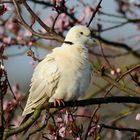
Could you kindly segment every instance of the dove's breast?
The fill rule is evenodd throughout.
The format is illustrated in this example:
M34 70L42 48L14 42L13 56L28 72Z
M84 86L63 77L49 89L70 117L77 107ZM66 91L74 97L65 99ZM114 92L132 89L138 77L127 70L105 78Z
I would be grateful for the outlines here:
M52 96L50 100L52 101L55 99L63 99L66 101L71 100L75 100L79 98L80 96L84 94L88 87L90 82L91 76L91 68L90 64L88 60L88 53L85 47L85 51L84 48L74 48L70 47L72 48L66 48L66 50L64 51L57 52L57 54L55 58L58 63L59 68L61 72L61 74L57 88L54 95Z

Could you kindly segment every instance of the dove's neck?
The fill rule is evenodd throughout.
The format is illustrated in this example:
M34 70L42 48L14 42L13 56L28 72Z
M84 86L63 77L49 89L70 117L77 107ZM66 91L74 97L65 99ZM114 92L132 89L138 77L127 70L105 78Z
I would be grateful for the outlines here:
M75 42L73 41L74 42L65 40L62 45L62 47L67 46L68 47L75 46L85 48L86 44L82 42L76 41Z
M71 45L75 44L73 42L69 41L65 41L62 43L66 44Z
M80 55L80 56L84 56L84 58L87 58L88 56L88 50L86 46L85 48L85 45L81 43L77 42L75 43L69 42L65 43L65 41L61 47L63 51L64 48L65 52L67 49L68 52L72 52L72 54L76 54L75 53L78 55L77 53L81 54Z
M74 34L72 35L68 33L64 41L64 44L72 45L85 46L87 44L87 40L79 38L77 34Z

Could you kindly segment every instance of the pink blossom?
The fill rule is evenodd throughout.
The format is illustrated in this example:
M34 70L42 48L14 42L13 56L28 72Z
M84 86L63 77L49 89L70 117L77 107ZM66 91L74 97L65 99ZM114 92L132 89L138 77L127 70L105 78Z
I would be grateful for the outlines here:
M12 20L10 20L6 22L6 28L10 30L12 30L13 26L12 22L10 21Z
M22 40L22 36L20 35L19 35L16 37L17 41L21 41Z
M31 46L33 45L33 42L31 41L29 41L28 45Z
M5 4L0 4L0 15L2 15L9 10L11 9Z
M135 119L138 120L140 120L140 113L137 114Z
M19 32L20 28L20 26L17 19L15 18L11 18L6 22L5 26L6 28L15 34L17 34Z
M61 14L57 20L56 25L55 23L55 28L57 28L61 33L65 28L65 27L69 26L70 22L66 14L64 13L62 14Z
M66 129L67 128L63 127L59 129L59 134L61 137L65 137L66 133Z
M4 65L1 64L0 67L0 69L4 70Z
M116 70L117 73L120 73L121 71L120 67L119 69L118 67Z
M66 114L64 116L64 121L67 125L70 121L71 123L73 120L72 116L69 114L68 113L66 110Z
M3 104L3 110L6 110L8 102L8 100L5 100Z
M83 14L79 17L79 22L86 21L91 17L93 10L91 7L87 6L86 6L83 11L85 13Z
M11 44L11 40L12 41L10 37L4 37L3 40L3 42L7 44Z
M25 37L29 37L33 35L32 34L29 30L25 30L25 33L23 34Z
M84 10L84 11L86 18L87 18L91 17L93 10L91 7L87 6L86 6Z
M4 29L1 25L0 27L0 35L3 35L4 33Z
M111 70L110 73L111 75L115 75L115 71L113 70Z
M58 117L57 116L56 122L58 123L62 123L63 122L62 118Z
M4 101L3 108L4 111L6 112L10 112L13 108L12 101L6 101L8 100Z
M94 132L96 127L93 127L89 130L88 135L89 136L91 136Z
M110 74L114 76L114 75L119 74L121 73L121 69L119 68L115 68L117 69L112 69L110 72Z
M60 123L59 126L59 127L63 127L64 125L64 123Z

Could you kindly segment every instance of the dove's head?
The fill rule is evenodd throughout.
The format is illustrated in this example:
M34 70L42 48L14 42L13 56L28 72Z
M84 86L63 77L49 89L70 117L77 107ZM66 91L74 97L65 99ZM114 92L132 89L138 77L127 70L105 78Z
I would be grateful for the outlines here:
M78 25L73 27L68 31L68 32L67 34L64 42L71 44L75 44L86 45L90 44L88 45L95 44L95 40L91 38L91 32L89 28L83 25Z

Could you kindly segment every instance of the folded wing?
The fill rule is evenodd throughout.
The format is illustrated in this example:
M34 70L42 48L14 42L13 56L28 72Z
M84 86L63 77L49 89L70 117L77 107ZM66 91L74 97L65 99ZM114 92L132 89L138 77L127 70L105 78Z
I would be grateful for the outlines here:
M58 65L56 61L55 62L55 58L50 55L48 55L44 60L39 63L35 69L31 82L31 86L29 96L24 110L22 116L23 114L23 116L33 112L36 107L42 104L48 99L55 93L55 88L56 90L59 81L60 73Z

